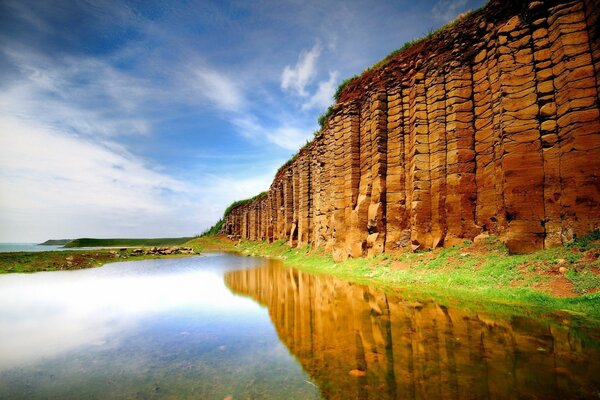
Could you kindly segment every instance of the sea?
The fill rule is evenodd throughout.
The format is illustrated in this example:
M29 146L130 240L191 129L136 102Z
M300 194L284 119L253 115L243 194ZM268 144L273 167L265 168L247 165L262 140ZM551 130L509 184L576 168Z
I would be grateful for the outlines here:
M0 252L34 252L47 251L51 251L74 250L72 249L66 249L60 245L41 245L34 243L0 243Z

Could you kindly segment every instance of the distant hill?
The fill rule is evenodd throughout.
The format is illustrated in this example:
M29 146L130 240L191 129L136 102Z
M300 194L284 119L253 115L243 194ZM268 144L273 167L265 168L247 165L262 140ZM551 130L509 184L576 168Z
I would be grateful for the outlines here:
M70 241L63 246L67 248L80 247L121 247L144 246L174 246L181 245L192 239L192 237L182 237L180 238L111 238L107 239L89 238L81 238Z
M52 246L61 245L65 245L73 240L71 239L51 239L39 244L40 245L54 245Z

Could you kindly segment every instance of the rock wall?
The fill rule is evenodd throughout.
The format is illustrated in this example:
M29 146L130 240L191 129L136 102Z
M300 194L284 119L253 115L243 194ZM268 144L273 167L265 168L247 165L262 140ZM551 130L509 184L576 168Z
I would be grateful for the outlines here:
M463 18L453 26L397 54L351 82L343 90L319 137L299 151L299 155L278 172L266 196L234 210L225 221L222 233L251 240L287 240L291 245L323 247L333 253L336 261L410 247L414 249L451 245L484 234L497 234L515 254L558 245L600 227L600 0L542 1L492 0L486 7Z
M369 287L344 282L331 277L316 276L271 264L261 268L230 272L225 275L225 282L236 293L247 295L266 306L279 337L319 387L325 399L439 399L590 398L596 396L600 378L600 351L597 346L598 331L584 332L571 327L568 320L552 325L543 321L511 316L504 318L450 308L431 302L426 303L407 300L396 294L384 293Z

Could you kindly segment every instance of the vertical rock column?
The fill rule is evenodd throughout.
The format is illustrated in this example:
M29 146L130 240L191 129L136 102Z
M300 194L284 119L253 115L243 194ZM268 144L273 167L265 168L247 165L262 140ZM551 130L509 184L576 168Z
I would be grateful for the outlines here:
M433 248L443 245L447 230L446 217L446 207L447 189L446 185L447 169L447 149L446 126L446 103L445 80L443 72L434 71L428 75L425 81L426 91L426 100L430 147L431 200L431 222L432 244ZM456 117L456 113L452 116Z
M333 209L331 215L330 224L332 228L332 245L333 257L335 261L341 261L345 259L347 253L345 247L346 234L348 230L347 222L345 218L344 198L345 192L345 185L346 175L344 170L347 153L349 149L345 139L343 123L343 116L336 112L330 119L329 130L334 137L333 144L333 156L332 165L333 171L331 184L335 187L332 201Z
M445 245L452 245L460 242L465 239L471 239L481 231L475 221L475 214L478 198L476 176L475 149L475 133L473 107L473 78L470 67L453 66L447 74L445 79L446 101L446 130L447 150L446 189L446 213L447 239ZM493 195L495 190L491 181L486 189Z
M533 55L530 42L531 38L528 27L519 16L515 16L498 29L500 43L507 42L498 48L499 55L498 62L502 95L500 102L502 108L501 121L501 132L503 145L502 166L504 177L504 199L506 210L507 230L503 234L504 241L512 252L517 253L531 252L542 248L545 234L544 225L545 216L543 196L544 173L538 116L539 110L533 63Z
M411 122L411 83L411 79L407 79L402 82L401 90L402 108L402 130L401 134L403 138L404 150L404 164L405 183L404 187L405 199L405 210L403 224L406 228L406 236L401 236L401 241L404 246L412 246L411 240L412 234L412 230L413 194L414 181L412 172L414 169L414 137Z
M539 115L542 151L544 174L543 188L544 192L544 223L545 231L544 246L549 247L560 245L562 241L561 193L560 170L560 146L558 142L556 114L556 103L555 90L553 82L553 67L551 57L550 40L548 34L548 10L547 3L533 3L528 17L532 34L533 62L536 79L536 90L538 94Z
M562 224L562 241L571 240L574 236L583 234L600 226L600 206L598 202L600 195L600 119L596 76L597 72L594 67L584 10L584 3L579 0L558 5L550 9L549 24L549 36L551 43L551 57L553 68L558 136L560 151L560 160ZM599 40L596 35L594 42Z
M240 235L242 239L248 239L248 219L249 215L248 214L245 206L240 207L240 209L242 216L241 232Z
M501 159L503 148L500 138L500 103L499 99L501 95L498 64L498 42L506 43L507 37L496 38L496 28L490 24L483 23L482 30L482 46L476 54L472 67L474 113L476 117L474 123L476 186L477 190L476 223L485 231L491 234L500 234L505 224L504 197L503 193L504 175L502 170ZM456 221L447 220L451 230ZM448 78L448 82L460 77L459 71L454 78ZM454 71L450 70L449 75L455 75ZM448 103L450 107L452 100L450 96ZM448 188L450 194L454 189ZM463 96L462 101L468 100Z
M362 243L362 236L359 230L358 226L353 225L353 217L355 206L358 200L360 179L361 174L360 167L360 123L359 112L356 103L353 102L345 107L343 117L343 136L345 145L344 160L344 184L343 188L344 196L344 218L347 228L344 250L340 258L345 258L352 255L352 250L354 243ZM361 248L362 244L357 247Z
M409 92L410 112L410 129L409 144L412 161L410 165L410 174L412 178L412 185L411 242L412 250L432 247L431 222L431 190L429 132L427 120L427 106L425 92L425 77L423 72L416 72L412 78Z
M299 247L307 245L310 241L311 233L312 196L310 182L311 182L310 155L312 147L311 147L298 156L298 165L300 170L299 177L299 183L298 200L299 204L298 221L298 245Z
M372 183L370 201L368 210L367 237L367 247L368 255L375 255L383 253L385 245L386 235L386 184L387 162L387 94L385 91L379 91L371 96L370 102L371 112L370 130L371 132L371 171Z
M291 240L291 236L293 221L293 204L294 204L292 171L288 167L283 176L283 182L284 200L283 204L284 208L283 212L284 214L284 229L283 236L280 238L287 241Z
M592 60L596 78L596 87L598 99L598 106L600 107L600 0L585 0L584 3L586 23L587 23L587 30Z
M312 192L311 226L311 241L315 247L320 247L322 241L320 238L320 227L322 218L321 205L322 192L321 189L321 180L323 165L321 158L322 150L322 136L315 141L314 151L311 154L311 169L310 184Z
M369 102L363 102L360 106L359 128L358 132L360 150L359 157L360 176L359 181L358 194L354 208L351 214L349 235L347 240L350 247L350 254L354 259L366 255L366 241L368 233L368 210L371 202L370 199L372 188L372 166L371 159L372 155L371 128L371 108Z
M401 88L397 87L388 90L387 134L388 138L387 149L386 196L386 237L385 252L396 251L409 244L407 239L410 235L406 236L406 193L404 149L403 114Z
M299 173L300 173L298 164L296 159L289 168L291 168L292 190L293 197L292 204L292 222L290 230L289 240L289 244L293 247L297 245L298 235L299 204Z
M323 158L324 166L322 170L322 208L323 216L321 229L326 251L331 251L334 244L334 216L336 193L343 188L336 186L336 168L335 149L337 145L335 139L335 121L330 118L323 134Z
M249 214L248 223L249 224L248 231L248 239L251 240L256 240L256 233L257 217L256 219L257 213L257 202L255 201L248 205L248 216Z
M274 193L272 185L269 191L268 191L266 208L267 206L266 227L265 238L270 244L273 240L274 228L276 225L274 210Z
M275 190L276 208L275 212L276 214L276 219L277 223L274 238L276 240L283 240L285 237L285 215L283 181L283 174L279 174L276 178L274 185Z

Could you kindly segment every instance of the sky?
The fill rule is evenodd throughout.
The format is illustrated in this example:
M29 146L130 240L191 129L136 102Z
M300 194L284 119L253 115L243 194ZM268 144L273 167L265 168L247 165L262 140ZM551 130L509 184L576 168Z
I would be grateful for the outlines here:
M0 242L37 242L52 238L105 237L173 237L197 235L215 223L230 203L267 190L278 167L314 135L319 115L333 102L332 95L342 80L359 73L405 43L442 26L461 13L482 6L485 0L374 0L370 1L284 0L194 1L138 0L132 1L88 0L0 0Z

